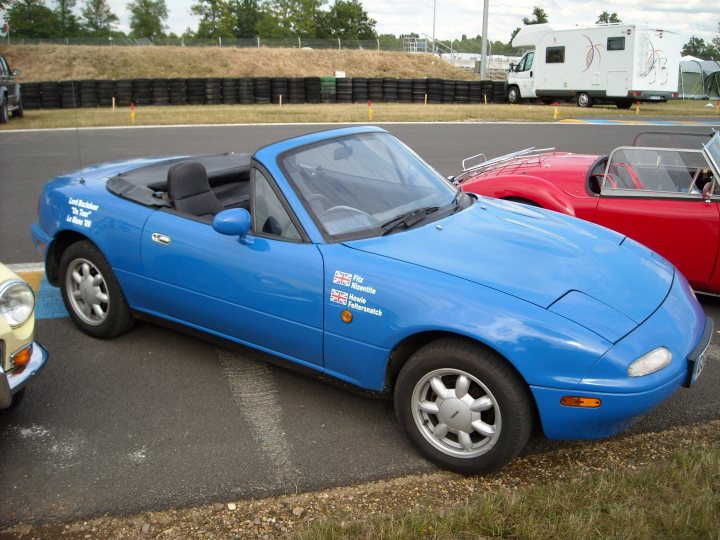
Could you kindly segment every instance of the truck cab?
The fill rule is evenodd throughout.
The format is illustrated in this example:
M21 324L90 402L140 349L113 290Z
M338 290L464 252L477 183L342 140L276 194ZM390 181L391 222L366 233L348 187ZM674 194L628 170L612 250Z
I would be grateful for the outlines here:
M528 51L521 59L516 66L511 67L508 79L507 94L508 102L513 104L518 103L523 99L536 98L534 72L533 68L535 53L534 51Z

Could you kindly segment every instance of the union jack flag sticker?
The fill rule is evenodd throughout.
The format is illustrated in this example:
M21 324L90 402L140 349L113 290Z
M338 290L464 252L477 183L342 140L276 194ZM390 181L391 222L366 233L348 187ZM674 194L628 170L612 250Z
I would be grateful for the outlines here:
M352 279L352 275L353 274L339 271L335 271L333 281L334 284L339 284L345 286L350 286L350 284Z
M333 302L344 305L347 305L348 297L348 292L339 291L335 289L331 289L331 293L330 298L331 302Z

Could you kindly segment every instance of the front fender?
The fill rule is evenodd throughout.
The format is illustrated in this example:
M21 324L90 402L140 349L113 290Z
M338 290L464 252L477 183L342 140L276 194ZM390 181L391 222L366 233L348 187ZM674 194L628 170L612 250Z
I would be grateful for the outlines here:
M470 181L462 185L463 190L474 193L504 199L524 199L541 207L575 217L575 209L570 196L564 191L551 182L539 177L526 175L504 175L502 179L490 177L484 177L480 179Z
M578 383L590 367L607 351L611 344L596 334L559 315L508 294L442 272L396 260L366 253L359 257L358 251L339 244L321 245L325 266L325 368L330 375L370 390L382 390L385 385L390 354L400 344L422 335L457 335L480 343L494 350L509 361L529 384L553 387L567 387ZM350 285L337 284L337 272L352 275ZM347 293L347 303L343 304L333 300L333 290ZM343 319L343 311L351 311L351 323Z

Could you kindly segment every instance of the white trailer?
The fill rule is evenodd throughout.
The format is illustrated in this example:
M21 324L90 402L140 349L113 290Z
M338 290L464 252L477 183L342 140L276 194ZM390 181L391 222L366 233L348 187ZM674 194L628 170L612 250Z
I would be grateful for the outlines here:
M576 100L579 107L590 107L595 103L614 103L619 108L629 108L635 101L665 101L671 97L677 97L679 65L682 43L680 35L671 31L621 23L556 30L549 24L539 24L522 27L512 42L512 46L529 49L516 66L511 66L507 83L507 95L509 103L518 103L523 99L538 98L545 102Z

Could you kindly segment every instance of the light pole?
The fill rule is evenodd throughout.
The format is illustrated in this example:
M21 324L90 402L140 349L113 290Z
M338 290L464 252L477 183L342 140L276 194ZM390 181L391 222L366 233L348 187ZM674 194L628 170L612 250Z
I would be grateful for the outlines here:
M487 54L487 46L488 18L489 0L484 0L483 17L482 43L481 58L481 62L480 79L484 80L486 76Z
M435 44L435 34L436 12L436 6L437 0L433 0L433 23L432 44L432 52L434 55L436 49Z

